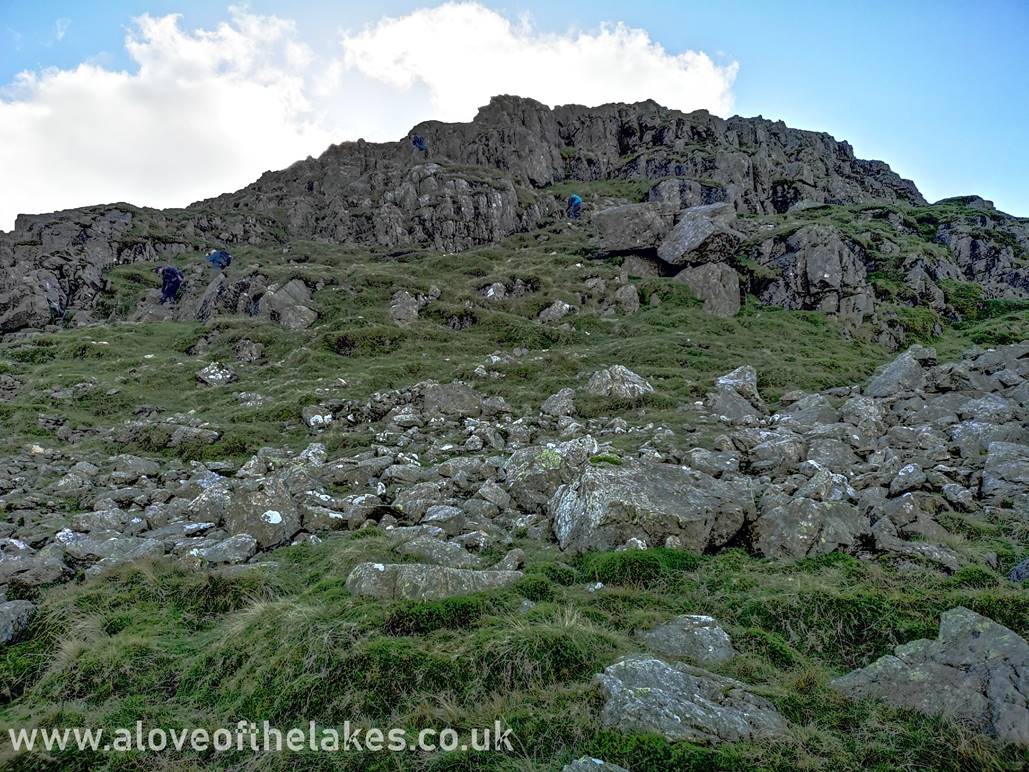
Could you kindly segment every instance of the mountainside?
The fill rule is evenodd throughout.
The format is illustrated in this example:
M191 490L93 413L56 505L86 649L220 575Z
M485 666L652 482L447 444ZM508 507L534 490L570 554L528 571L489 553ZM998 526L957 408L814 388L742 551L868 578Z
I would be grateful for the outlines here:
M469 124L426 123L411 130L429 143L345 143L228 195L163 212L118 204L20 218L0 247L0 727L235 727L240 720L289 727L455 728L464 741L499 720L513 732L511 750L257 754L243 749L113 753L90 749L18 752L0 730L0 765L7 769L665 770L670 769L1023 769L1029 742L1029 224L974 196L929 204L882 162L856 160L848 144L765 120L678 113L650 104L547 108L530 100L498 96ZM175 266L184 276L176 297L163 304L156 266ZM224 271L203 259L216 246L235 258ZM570 193L585 199L580 219L564 213Z
M888 329L895 313L876 314L877 298L954 317L961 311L947 300L946 284L974 283L983 298L1025 298L1029 292L1029 223L997 212L976 196L928 206L913 184L896 176L885 163L855 159L851 147L824 134L794 130L764 119L720 119L701 111L685 114L649 104L548 108L531 100L498 96L470 124L425 123L412 130L429 140L428 154L415 150L407 139L394 143L344 143L280 172L270 172L245 189L178 210L157 211L117 205L19 217L14 232L0 236L0 331L13 331L74 317L78 322L102 319L97 307L105 287L104 272L114 265L167 259L209 246L270 245L309 240L383 248L392 252L422 248L455 251L490 243L560 221L565 195L576 190L588 198L587 216L600 217L597 254L634 252L651 259L650 270L667 276L678 272L694 291L731 314L747 292L775 306L835 312L854 325L873 320L890 340L903 334ZM681 269L712 261L725 265L718 272ZM647 204L615 209L619 199ZM696 207L725 203L710 212Z

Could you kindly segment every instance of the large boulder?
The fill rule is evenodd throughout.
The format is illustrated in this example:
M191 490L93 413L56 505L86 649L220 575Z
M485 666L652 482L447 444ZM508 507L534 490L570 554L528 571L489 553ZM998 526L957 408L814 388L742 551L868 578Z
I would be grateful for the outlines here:
M507 488L512 500L523 510L537 512L544 509L559 486L573 479L578 469L597 453L598 445L592 437L588 436L546 446L531 446L517 450L510 456L505 466Z
M925 386L926 372L922 363L934 363L936 351L920 346L913 346L895 359L868 381L864 389L864 394L869 397L892 397L903 392L920 390Z
M873 293L866 279L866 270L858 250L833 227L820 224L809 224L784 237L776 235L760 245L759 261L777 277L765 283L758 296L763 302L792 309L818 310L837 315L849 324L858 325L875 310Z
M673 280L687 285L692 293L703 302L703 309L710 314L726 317L734 316L741 309L741 298L739 276L733 268L724 263L706 263L686 268L676 275Z
M822 501L807 497L787 498L774 494L763 499L761 514L753 526L753 546L763 555L770 557L802 557L819 555L856 546L861 536L869 532L868 519L851 503L844 501Z
M483 396L470 387L457 381L447 384L429 383L424 387L423 396L422 413L429 418L438 417L453 418L476 417L482 413Z
M205 546L191 549L189 555L199 565L239 564L248 561L257 551L257 539L249 533L241 533Z
M265 477L247 481L241 484L232 492L224 513L225 528L232 534L251 534L260 548L267 548L288 542L300 529L301 517L289 492L281 480L274 477Z
M542 414L556 417L569 416L575 415L577 411L574 403L575 393L574 389L568 388L564 388L549 397L542 403L540 411Z
M1021 507L1029 518L1029 445L1005 442L991 442L988 447L981 487L982 498L1000 504L1007 503Z
M657 733L669 739L713 744L770 738L784 734L788 724L772 703L752 693L743 683L684 664L673 664L651 657L637 655L627 657L605 669L596 679L605 698L600 723L627 733Z
M831 687L853 698L881 698L893 705L932 715L941 715L971 726L1004 742L1029 746L1029 644L1013 631L963 607L956 607L941 615L939 636L936 640L921 639L895 647L893 653L833 681Z
M49 545L37 551L20 539L0 538L0 586L12 582L32 587L57 582L68 570L63 558L63 551L58 545Z
M767 415L768 410L758 391L756 370L751 365L744 365L716 379L714 392L708 394L705 404L710 411L734 425L741 424Z
M317 313L310 308L311 300L311 291L301 279L294 279L281 286L277 285L270 286L260 299L257 306L258 314L264 316L290 330L302 330L311 326L317 319Z
M388 564L367 562L358 565L351 572L346 581L347 590L354 595L372 597L387 600L432 600L507 587L519 580L523 575L521 571L499 570L477 570L418 564Z
M14 270L0 284L0 333L17 331L26 328L40 328L51 322L53 318L61 313L61 306L65 299L56 275L49 270Z
M736 216L733 206L725 202L687 208L681 212L675 225L662 241L657 250L658 257L672 265L706 262L723 262L733 257L741 242L741 236L733 227Z
M597 247L602 253L611 254L655 249L672 226L675 209L667 204L657 203L642 203L610 207L595 213L592 223L595 231L594 237Z
M561 549L582 552L592 549L613 549L635 538L653 547L668 541L699 553L709 546L721 546L734 536L755 512L754 495L749 482L741 478L718 480L694 469L647 461L627 460L618 465L603 463L585 465L574 480L558 489L549 505L555 534Z
M605 369L594 372L584 389L589 393L597 396L610 397L632 401L640 399L645 395L654 391L653 386L638 374L621 365L614 365Z

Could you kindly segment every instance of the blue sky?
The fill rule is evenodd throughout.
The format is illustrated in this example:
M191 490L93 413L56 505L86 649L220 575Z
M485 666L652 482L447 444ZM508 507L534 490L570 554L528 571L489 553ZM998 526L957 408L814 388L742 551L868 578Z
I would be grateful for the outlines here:
M575 30L597 30L604 21L647 32L650 42L673 55L689 50L706 53L716 69L738 64L734 79L720 70L731 91L731 113L781 119L791 126L825 131L851 142L858 156L885 160L899 173L914 180L928 199L977 192L1013 214L1029 217L1029 4L1023 0L909 2L652 2L618 3L601 0L592 3L488 2L482 4L515 23L527 13L537 42ZM181 30L212 29L231 17L226 6L192 0L115 0L97 5L63 1L23 2L0 0L0 84L9 84L20 71L71 70L86 61L104 70L136 72L140 65L126 49L125 38L135 16L181 14ZM386 16L401 17L438 3L389 0L375 3L331 2L292 3L252 0L244 7L255 16L276 16L296 22L290 35L320 57L336 51L342 30L358 31ZM441 89L461 90L459 70L440 74L435 92L406 87L410 105L392 98L367 111L413 119L438 116ZM362 112L362 99L377 86L374 73L365 73L334 99L329 111ZM340 117L314 128L305 125L302 151L339 133L374 133L369 124L353 125ZM211 181L230 185L252 170L241 161L240 168ZM44 99L40 94L6 90L6 101ZM270 154L263 168L284 164L284 158ZM555 64L550 77L567 81L567 75ZM294 148L289 142L268 138L285 152ZM44 149L18 148L22 155L42 154ZM185 186L170 196L188 196L193 192ZM462 106L455 103L444 117L461 112ZM368 46L397 38L373 37ZM97 122L94 136L104 133L105 123ZM22 172L50 173L44 166ZM0 207L0 229L8 228ZM474 55L465 66L477 69ZM66 141L57 133L51 143Z

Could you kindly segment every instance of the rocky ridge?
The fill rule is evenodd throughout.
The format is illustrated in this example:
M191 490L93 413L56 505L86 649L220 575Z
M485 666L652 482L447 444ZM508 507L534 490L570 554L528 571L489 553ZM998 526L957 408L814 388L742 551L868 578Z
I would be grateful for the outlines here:
M985 298L1025 298L1029 292L1029 226L974 196L929 207L911 182L899 178L882 162L856 159L848 143L760 118L719 119L703 111L685 114L653 104L547 107L531 100L497 96L468 124L426 123L411 130L430 140L429 158L412 150L407 139L392 143L349 142L331 147L323 155L265 175L247 188L177 210L150 210L118 204L19 217L13 232L0 235L0 332L109 318L118 312L104 306L105 274L113 266L171 260L213 246L283 246L302 240L362 245L393 253L425 248L452 251L490 243L561 220L565 187L588 193L586 222L599 255L635 256L633 269L671 276L688 285L712 313L732 315L747 293L775 306L831 312L854 326L875 321L889 341L901 335L891 314L878 312L878 299L930 307L944 315L960 314L943 289L950 282L975 284ZM309 303L314 286L301 281L278 286L257 268L240 277L208 279L201 271L187 271L186 304L172 312L152 304L134 310L137 319L206 319L217 313L240 313L279 319L289 327L309 327L318 316ZM591 184L631 184L643 193L644 203L588 196Z

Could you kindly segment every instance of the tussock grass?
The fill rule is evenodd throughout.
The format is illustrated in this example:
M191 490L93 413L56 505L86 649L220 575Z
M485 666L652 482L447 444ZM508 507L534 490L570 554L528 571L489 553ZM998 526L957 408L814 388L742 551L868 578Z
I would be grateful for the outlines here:
M215 767L265 769L362 769L384 764L403 769L552 769L586 752L642 771L675 768L867 768L1014 769L1019 754L947 722L869 702L850 703L827 687L831 678L915 638L936 636L940 611L960 604L976 609L1025 636L1029 609L1024 590L994 582L992 572L967 570L948 579L929 571L918 575L838 555L795 561L759 560L734 549L715 556L693 556L666 550L587 554L570 566L549 546L526 541L526 577L544 581L549 596L523 608L524 587L432 602L387 604L351 597L342 586L351 567L361 560L386 559L389 541L373 530L331 537L320 545L279 549L272 567L229 575L187 573L164 562L120 569L107 576L53 589L42 597L40 613L27 639L3 650L0 665L7 689L0 719L4 724L130 725L138 719L166 726L214 726L243 717L265 718L284 727L309 719L336 726L344 720L415 728L452 726L465 731L503 719L516 733L514 755L461 753L431 756L336 755L191 757L57 755L52 764L66 768ZM724 623L741 655L717 669L752 684L791 720L791 732L780 740L710 748L606 730L597 723L601 702L592 677L623 654L641 650L636 633L682 613L709 613ZM589 592L598 577L606 586Z

